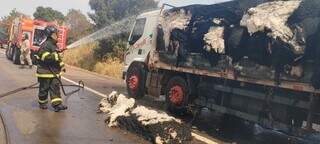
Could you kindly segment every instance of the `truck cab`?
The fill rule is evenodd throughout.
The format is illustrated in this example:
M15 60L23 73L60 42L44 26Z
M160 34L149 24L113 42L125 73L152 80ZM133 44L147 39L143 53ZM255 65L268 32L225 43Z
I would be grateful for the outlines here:
M152 42L154 35L154 30L156 27L160 13L160 10L157 10L145 13L144 13L140 15L137 17L135 22L130 34L127 45L128 50L125 55L124 62L125 65L123 71L123 79L125 79L127 71L131 65L138 64L138 63L143 64L146 62L147 58L152 47Z

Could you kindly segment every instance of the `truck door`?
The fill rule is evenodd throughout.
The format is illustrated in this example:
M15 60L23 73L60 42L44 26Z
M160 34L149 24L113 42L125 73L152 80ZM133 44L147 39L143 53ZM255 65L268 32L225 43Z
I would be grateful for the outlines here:
M128 43L128 50L126 54L125 61L126 64L129 64L134 61L139 61L143 62L147 56L149 51L151 47L152 30L150 31L148 31L146 27L147 19L145 18L138 18L135 23L134 27L129 38Z

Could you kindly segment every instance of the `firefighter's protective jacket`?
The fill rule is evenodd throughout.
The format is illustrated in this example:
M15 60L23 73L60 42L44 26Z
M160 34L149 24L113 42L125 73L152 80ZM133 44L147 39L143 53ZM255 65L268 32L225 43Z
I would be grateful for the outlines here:
M30 52L30 41L27 39L23 41L21 47L21 53L26 54L30 54L31 50Z
M58 49L56 42L57 43L54 39L50 38L49 37L46 41L41 44L40 48L36 57L38 61L37 72L36 76L39 78L53 78L57 76L61 76L61 71L64 66L64 64L60 56L57 51Z

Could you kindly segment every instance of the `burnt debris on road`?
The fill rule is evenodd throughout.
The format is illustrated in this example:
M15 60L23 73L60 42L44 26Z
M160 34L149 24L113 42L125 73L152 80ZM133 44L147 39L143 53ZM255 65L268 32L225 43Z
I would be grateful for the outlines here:
M100 110L106 114L106 122L109 127L119 127L130 131L140 135L146 139L154 143L160 144L167 143L185 143L191 141L191 126L186 124L180 120L168 115L164 111L157 110L140 105L136 104L135 100L132 98L128 98L122 94L118 94L118 93L114 91L108 97L101 100L100 105Z

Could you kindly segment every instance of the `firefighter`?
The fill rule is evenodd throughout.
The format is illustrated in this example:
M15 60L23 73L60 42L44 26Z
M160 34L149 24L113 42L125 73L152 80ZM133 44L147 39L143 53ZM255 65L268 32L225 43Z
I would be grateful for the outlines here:
M21 64L20 68L23 69L25 64L25 61L27 61L27 65L28 63L30 70L32 67L32 61L30 55L31 55L30 44L29 38L28 34L24 34L23 39L23 43L22 41L20 52L21 50L20 59L20 64Z
M59 53L57 44L58 36L58 30L56 27L52 26L47 26L44 31L45 34L47 38L46 39L41 45L37 55L35 56L38 60L37 74L36 74L38 78L38 82L40 83L39 90L39 107L42 109L47 109L48 98L48 94L50 94L51 101L50 102L56 113L57 112L68 109L67 108L67 107L63 104L60 91L61 73L63 71L65 71L64 66L64 64Z

